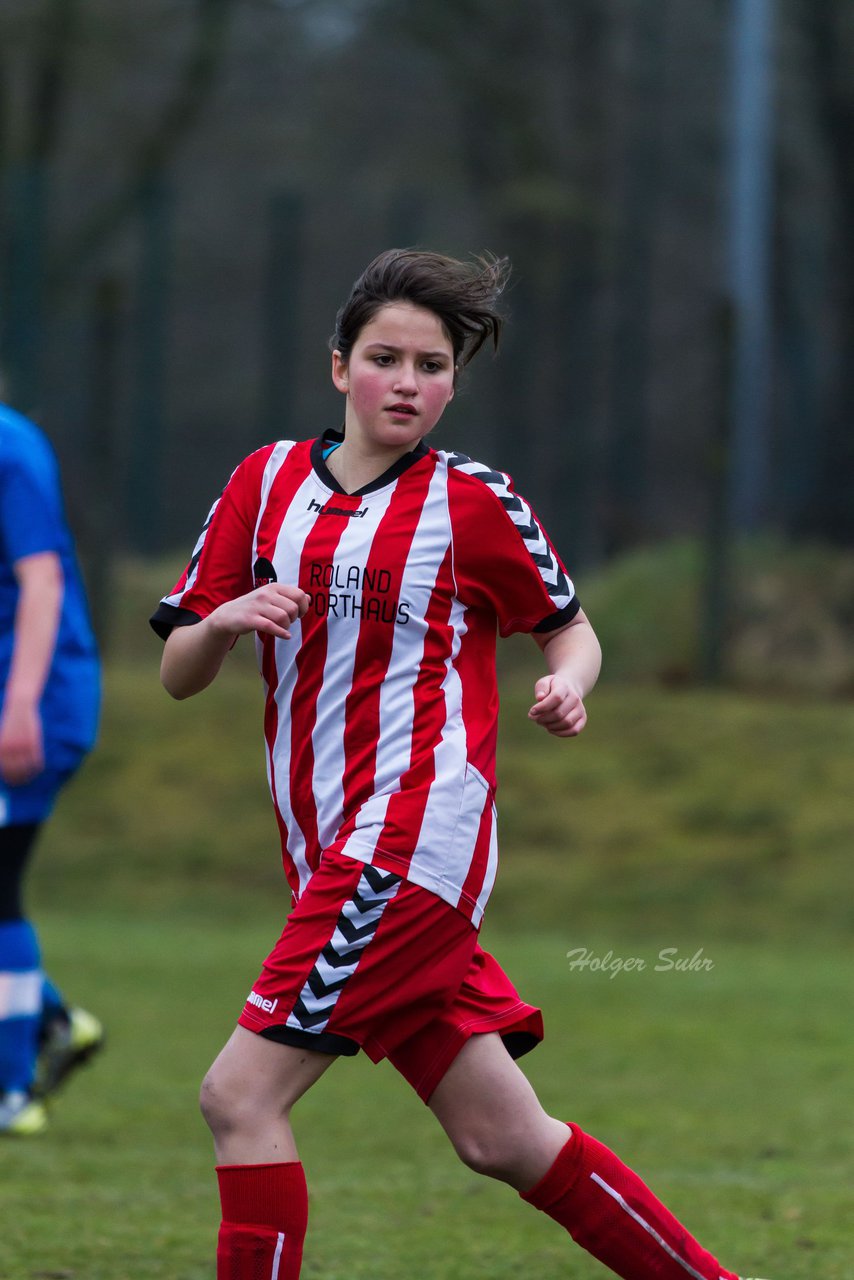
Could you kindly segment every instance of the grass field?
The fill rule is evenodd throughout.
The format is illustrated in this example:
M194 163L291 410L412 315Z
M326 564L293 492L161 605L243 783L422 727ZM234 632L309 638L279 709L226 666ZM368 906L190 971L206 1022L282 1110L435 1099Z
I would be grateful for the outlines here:
M650 960L646 971L615 977L568 969L564 936L494 933L489 939L526 991L544 1005L549 1038L528 1060L530 1073L548 1106L561 1116L574 1117L627 1156L724 1261L786 1280L850 1278L850 1137L840 1119L851 1093L852 1031L842 1010L850 999L850 978L830 948L804 953L731 944L710 944L711 972L654 973L655 953L643 945L622 952ZM199 1279L212 1276L211 1247L217 1214L208 1139L195 1105L199 1077L228 1032L258 961L258 930L244 923L218 929L168 913L128 912L43 915L48 954L79 996L102 1013L110 1026L110 1048L56 1105L53 1128L44 1138L2 1148L4 1228L0 1252L0 1276L11 1278L84 1277L88 1280ZM388 1067L357 1060L338 1064L300 1106L298 1126L313 1198L305 1276L328 1280L395 1280L404 1275L431 1280L516 1277L522 1265L533 1275L591 1279L605 1272L505 1188L478 1179L458 1165L429 1114ZM588 939L602 956L614 939ZM276 927L269 910L259 932Z
M550 1110L587 1127L638 1167L725 1264L780 1280L851 1280L851 1189L854 1166L846 1117L854 1091L851 964L854 706L605 686L590 700L591 726L579 743L559 745L525 723L528 680L508 671L500 802L504 865L484 936L528 997L544 1006L548 1039L527 1061L529 1073ZM2 1280L200 1280L213 1275L212 1246L218 1216L209 1139L195 1107L199 1078L229 1031L280 919L284 897L256 732L259 690L246 655L236 657L229 678L192 703L175 705L158 691L154 648L110 665L102 746L64 798L41 849L30 895L50 967L72 997L99 1012L109 1027L109 1050L58 1099L47 1135L2 1146L0 1268ZM525 1274L592 1280L605 1272L548 1220L458 1164L429 1114L388 1068L357 1060L338 1064L300 1106L296 1121L313 1200L304 1274L310 1280L498 1280ZM582 952L605 969L574 965Z

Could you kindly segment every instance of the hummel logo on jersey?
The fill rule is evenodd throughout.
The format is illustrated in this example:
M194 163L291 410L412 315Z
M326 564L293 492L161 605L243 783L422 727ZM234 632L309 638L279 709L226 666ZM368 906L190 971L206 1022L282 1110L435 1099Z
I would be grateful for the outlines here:
M247 1003L262 1009L264 1012L272 1014L275 1010L278 1003L278 999L267 999L262 997L252 990L247 998Z
M314 500L310 500L307 510L316 512L320 515L329 516L338 516L351 518L360 518L365 516L368 511L367 507L357 510L346 509L329 505L328 503L324 505Z

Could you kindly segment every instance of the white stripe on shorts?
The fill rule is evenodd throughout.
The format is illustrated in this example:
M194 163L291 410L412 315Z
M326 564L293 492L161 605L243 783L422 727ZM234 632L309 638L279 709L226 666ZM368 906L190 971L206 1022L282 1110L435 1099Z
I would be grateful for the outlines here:
M321 952L286 1022L286 1026L318 1034L324 1031L346 984L355 972L367 946L374 937L383 913L398 891L402 882L401 877L366 864L350 899L343 905L333 935Z

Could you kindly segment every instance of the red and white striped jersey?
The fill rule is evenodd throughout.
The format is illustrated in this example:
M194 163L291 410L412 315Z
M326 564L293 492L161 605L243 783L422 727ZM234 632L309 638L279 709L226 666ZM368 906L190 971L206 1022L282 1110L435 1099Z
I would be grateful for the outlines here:
M298 897L327 848L335 848L356 859L402 875L454 905L478 926L495 877L497 862L494 799L498 701L495 668L495 633L549 631L567 623L579 607L565 569L529 506L514 492L510 478L458 453L438 452L422 444L369 486L352 496L342 491L322 460L326 440L275 443L258 450L238 466L210 514L185 573L151 619L164 638L175 625L196 623L219 605L271 580L297 584L312 598L310 608L290 629L292 639L256 638L266 695L264 723L269 783L280 829L285 872Z

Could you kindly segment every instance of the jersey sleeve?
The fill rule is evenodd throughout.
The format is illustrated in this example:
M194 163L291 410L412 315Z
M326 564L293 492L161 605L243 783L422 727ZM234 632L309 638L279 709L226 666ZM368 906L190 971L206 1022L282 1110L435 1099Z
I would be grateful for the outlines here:
M66 548L67 538L62 511L58 470L53 454L44 446L28 452L21 450L4 460L0 490L0 532L6 563L12 565L28 556L46 552L61 553Z
M175 626L195 624L205 618L222 603L247 593L253 589L252 550L260 502L262 475L271 448L265 448L252 455L236 468L222 493L213 505L194 548L191 560L171 592L164 596L149 622L157 634L165 640Z
M511 477L458 454L450 456L448 491L454 553L454 575L460 600L471 607L490 609L497 617L500 634L505 636L518 632L546 633L568 624L581 608L567 571L529 504L514 490Z

